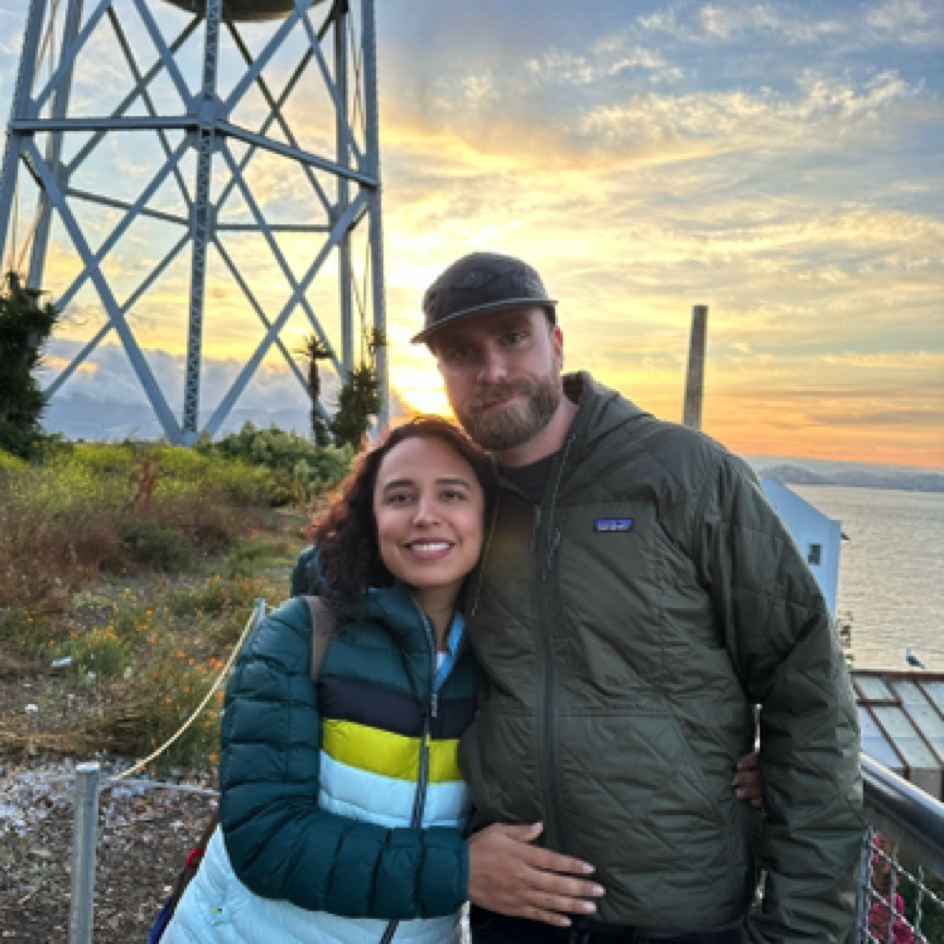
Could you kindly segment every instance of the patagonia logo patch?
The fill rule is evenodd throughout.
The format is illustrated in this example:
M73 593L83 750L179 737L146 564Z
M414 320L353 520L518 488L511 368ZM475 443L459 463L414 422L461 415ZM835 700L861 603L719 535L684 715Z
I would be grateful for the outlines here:
M594 523L594 532L628 532L633 529L634 519L630 518L605 518L603 519L596 519Z

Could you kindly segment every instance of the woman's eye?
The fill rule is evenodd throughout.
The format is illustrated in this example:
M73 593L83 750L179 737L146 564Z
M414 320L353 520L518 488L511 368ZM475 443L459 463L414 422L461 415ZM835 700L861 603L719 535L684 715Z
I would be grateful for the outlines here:
M448 490L441 493L441 498L446 501L452 501L461 500L464 498L464 494L455 490Z
M393 505L401 505L409 502L411 495L404 493L393 493L388 496L387 503Z

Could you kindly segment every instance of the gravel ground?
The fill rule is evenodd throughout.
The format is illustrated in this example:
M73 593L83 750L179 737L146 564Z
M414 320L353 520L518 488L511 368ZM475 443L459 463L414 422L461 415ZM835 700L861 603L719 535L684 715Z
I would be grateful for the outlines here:
M143 781L102 787L100 795L94 915L94 941L143 944L180 868L205 827L216 804L210 791L198 784L164 785ZM57 762L18 767L0 767L0 943L65 944L68 938L74 778L71 762ZM469 944L467 925L463 922L462 943Z
M99 825L94 915L96 941L144 942L177 872L208 821L216 801L196 784L175 789L136 781L130 785L104 786L100 794ZM64 944L68 935L74 782L68 762L0 768L0 940L33 944Z

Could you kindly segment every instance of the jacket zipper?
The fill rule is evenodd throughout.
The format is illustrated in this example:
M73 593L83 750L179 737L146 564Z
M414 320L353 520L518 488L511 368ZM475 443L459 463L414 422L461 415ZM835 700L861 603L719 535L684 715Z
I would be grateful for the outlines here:
M561 531L555 523L556 502L565 467L576 438L573 430L566 441L549 479L551 489L543 531L544 541L537 542L533 556L540 580L534 580L536 603L535 610L542 635L543 671L544 688L541 756L544 763L543 777L545 804L545 840L548 847L560 851L566 848L559 802L559 771L557 757L555 697L557 682L554 654L555 633L552 628L552 620L564 618L560 606L548 607L548 595L545 591L545 584L553 569L554 561L561 545ZM560 599L559 585L551 596L555 601ZM536 552L547 547L547 554Z
M435 632L428 617L413 600L426 633L430 653L431 683L430 699L428 709L425 713L417 783L410 825L411 829L420 829L422 825L428 789L429 767L429 754L432 720L436 719L438 714L438 694L435 689L435 684L437 669L437 652ZM393 939L399 924L399 918L389 922L379 944L388 944Z
M553 615L547 606L545 584L561 539L560 531L554 524L556 498L567 457L574 440L573 435L567 440L549 480L551 489L547 504L548 515L542 516L540 506L535 509L535 522L532 557L535 569L534 590L534 611L537 617L541 668L543 683L541 749L540 753L543 764L542 776L545 816L545 846L558 851L565 847L558 793L555 696L557 684L554 650L555 634L550 626Z

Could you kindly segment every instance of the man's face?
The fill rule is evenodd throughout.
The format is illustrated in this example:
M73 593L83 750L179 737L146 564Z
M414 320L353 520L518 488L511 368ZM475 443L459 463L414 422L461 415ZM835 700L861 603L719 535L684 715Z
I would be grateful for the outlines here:
M464 429L483 448L500 453L523 445L539 434L554 416L561 399L562 336L559 328L550 325L543 309L538 306L527 306L469 318L444 328L434 336L431 346L437 358L450 403Z

